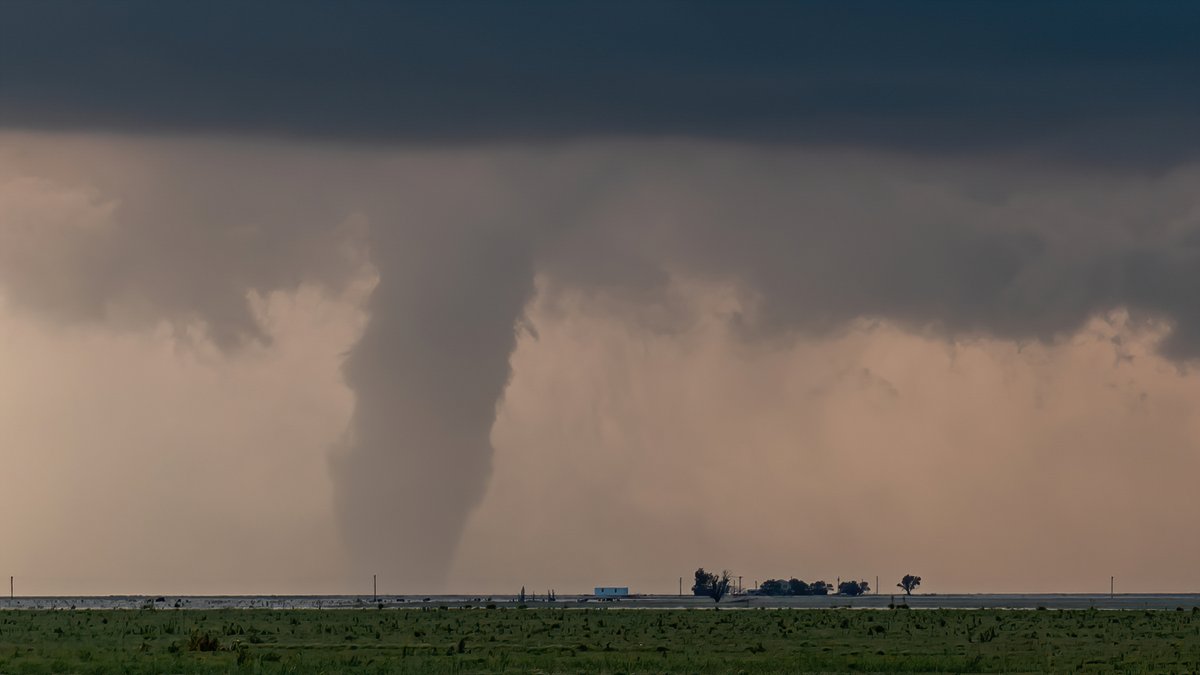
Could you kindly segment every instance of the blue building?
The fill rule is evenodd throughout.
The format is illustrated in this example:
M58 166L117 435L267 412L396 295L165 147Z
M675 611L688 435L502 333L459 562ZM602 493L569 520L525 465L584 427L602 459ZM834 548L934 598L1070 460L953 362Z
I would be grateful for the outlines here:
M627 597L629 594L629 587L594 587L594 596L599 597L609 598L616 597Z

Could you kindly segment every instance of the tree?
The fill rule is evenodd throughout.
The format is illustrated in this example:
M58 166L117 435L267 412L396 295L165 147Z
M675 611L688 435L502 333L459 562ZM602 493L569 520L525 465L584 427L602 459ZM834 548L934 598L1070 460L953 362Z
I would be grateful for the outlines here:
M805 582L795 578L793 578L788 581L788 590L790 595L802 596L811 594L811 587Z
M815 581L809 588L809 594L814 595L822 595L820 596L828 595L830 586L824 581Z
M788 582L778 579L769 579L762 582L759 586L759 592L761 595L774 596L782 596L792 594Z
M711 575L713 582L707 594L711 598L718 603L727 593L731 584L732 576L728 570L724 570L719 577L714 574Z
M719 579L716 574L706 572L703 568L698 568L695 573L695 582L692 588L694 596L710 596L713 587Z
M913 590L915 590L921 583L921 577L909 574L906 574L897 586L903 589L906 595L911 595Z
M840 583L838 590L838 595L851 596L859 596L869 592L869 584L865 581L846 581Z

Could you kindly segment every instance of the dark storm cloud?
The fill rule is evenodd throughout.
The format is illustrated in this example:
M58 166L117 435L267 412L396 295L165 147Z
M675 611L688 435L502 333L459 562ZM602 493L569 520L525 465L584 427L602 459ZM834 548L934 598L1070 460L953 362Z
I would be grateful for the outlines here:
M824 2L798 3L628 2L601 3L481 2L342 3L9 2L0 7L0 126L148 131L213 131L415 142L544 139L614 135L674 135L747 140L890 146L910 150L1032 149L1119 160L1168 161L1194 152L1200 100L1199 6L1190 3Z

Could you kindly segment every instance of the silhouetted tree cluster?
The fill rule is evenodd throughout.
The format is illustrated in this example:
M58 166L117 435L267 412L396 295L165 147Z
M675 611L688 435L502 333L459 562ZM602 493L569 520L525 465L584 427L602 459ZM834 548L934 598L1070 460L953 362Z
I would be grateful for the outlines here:
M793 578L789 580L775 579L769 579L760 584L757 593L761 595L776 596L791 596L828 595L831 591L832 586L824 581L817 581L810 584L802 580Z
M838 595L847 596L859 596L869 592L870 588L868 582L864 581L852 581L847 581L841 582L838 589Z
M694 595L710 597L717 603L729 592L732 577L729 571L725 570L719 575L715 573L706 572L702 567L695 571L695 582L692 588Z

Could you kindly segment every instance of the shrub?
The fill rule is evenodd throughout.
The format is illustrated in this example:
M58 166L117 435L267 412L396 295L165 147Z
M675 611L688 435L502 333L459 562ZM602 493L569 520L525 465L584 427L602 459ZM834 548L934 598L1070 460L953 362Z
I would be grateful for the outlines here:
M220 649L219 640L206 632L201 633L198 629L191 634L188 640L186 647L187 651L212 652Z

